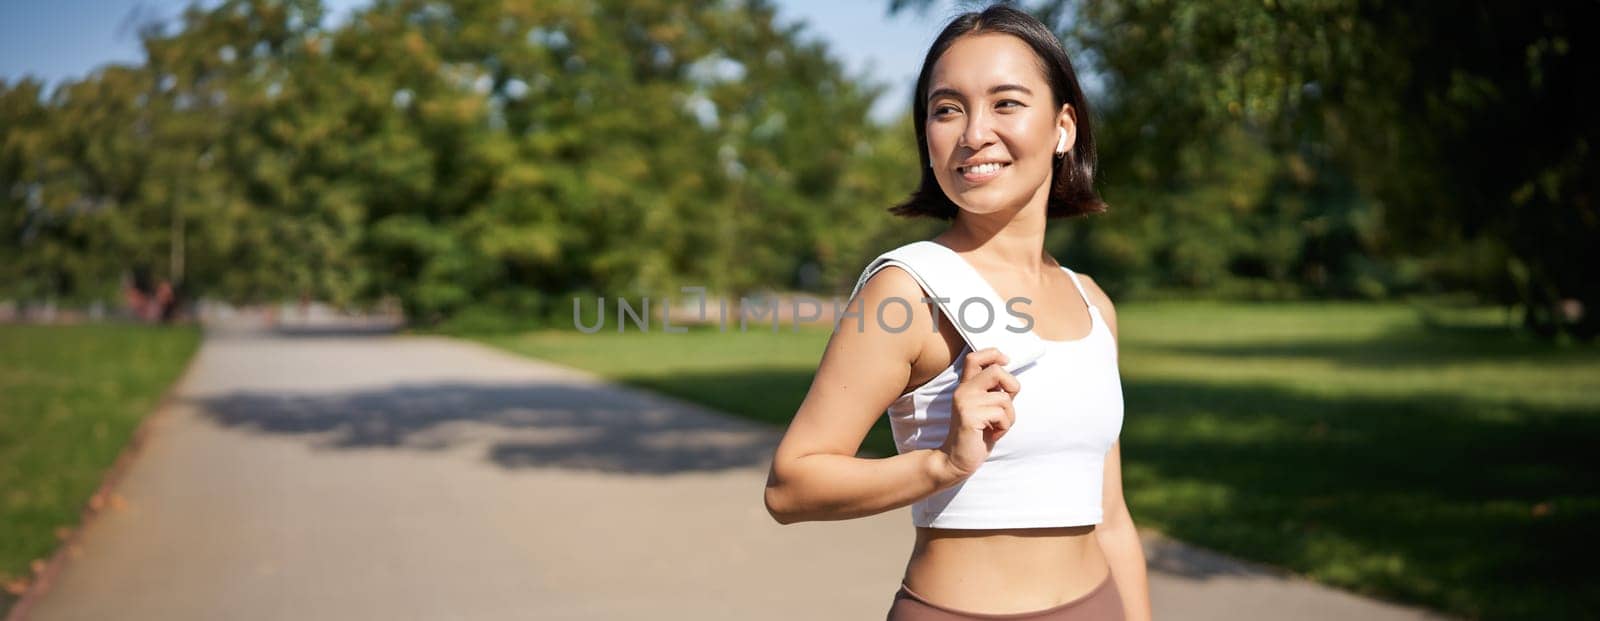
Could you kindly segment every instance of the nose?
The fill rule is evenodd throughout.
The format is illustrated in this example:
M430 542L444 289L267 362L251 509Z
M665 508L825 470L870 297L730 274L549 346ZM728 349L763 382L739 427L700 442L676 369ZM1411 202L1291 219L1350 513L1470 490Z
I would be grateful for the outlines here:
M967 116L968 121L964 129L958 146L963 146L975 152L979 151L996 140L988 113L980 108Z

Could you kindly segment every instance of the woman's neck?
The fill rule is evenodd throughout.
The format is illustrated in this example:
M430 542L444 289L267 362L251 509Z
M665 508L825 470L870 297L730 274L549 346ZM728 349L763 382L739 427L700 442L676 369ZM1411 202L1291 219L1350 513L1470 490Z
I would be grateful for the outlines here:
M1046 227L1046 201L1030 201L1026 207L1015 211L1007 210L986 214L975 214L959 210L950 227L934 239L965 255L977 263L992 265L1004 265L1009 270L1016 270L1026 277L1035 277L1049 266L1050 260L1046 258L1043 248Z

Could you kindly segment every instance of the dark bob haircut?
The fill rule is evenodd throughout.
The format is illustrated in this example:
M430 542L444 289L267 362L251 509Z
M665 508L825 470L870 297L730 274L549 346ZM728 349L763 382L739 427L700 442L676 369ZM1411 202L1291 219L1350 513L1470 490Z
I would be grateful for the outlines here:
M928 102L926 98L932 69L945 52L961 37L989 33L1010 34L1031 47L1050 86L1057 112L1063 104L1070 104L1075 112L1076 138L1074 146L1056 162L1048 200L1047 218L1069 217L1102 212L1107 208L1093 188L1096 153L1088 104L1078 83L1075 71L1061 42L1045 25L1026 12L998 3L980 12L968 12L957 17L942 30L926 54L913 96L913 119L922 167L921 185L905 202L890 209L891 213L902 216L928 216L953 220L959 209L940 187L930 165L926 132Z

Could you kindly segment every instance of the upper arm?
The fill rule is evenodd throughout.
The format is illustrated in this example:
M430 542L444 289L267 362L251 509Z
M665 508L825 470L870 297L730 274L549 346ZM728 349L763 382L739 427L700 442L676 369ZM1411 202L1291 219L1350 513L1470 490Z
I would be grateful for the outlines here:
M909 381L913 362L919 357L923 335L934 328L932 313L921 300L925 295L915 280L901 268L889 266L873 275L847 306L847 310L860 313L837 321L810 387L775 452L773 467L775 476L791 460L811 454L826 453L854 456L874 422L901 393ZM911 311L910 323L904 330L890 331L907 324L905 313ZM879 304L884 304L880 322ZM903 305L892 298L906 301Z

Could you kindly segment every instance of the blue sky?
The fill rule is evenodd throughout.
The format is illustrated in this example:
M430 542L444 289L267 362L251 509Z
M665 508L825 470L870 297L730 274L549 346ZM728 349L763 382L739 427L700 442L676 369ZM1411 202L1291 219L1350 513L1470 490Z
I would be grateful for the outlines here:
M11 81L28 74L54 83L63 79L82 77L95 68L108 63L137 63L143 59L133 25L150 19L176 16L188 4L187 0L0 0L0 79ZM885 121L904 110L921 57L938 29L953 11L947 1L925 15L910 11L889 19L886 15L887 0L778 0L782 22L807 21L811 35L826 40L833 51L857 74L864 72L891 87L874 109L874 116ZM367 0L325 0L336 19L365 4Z

